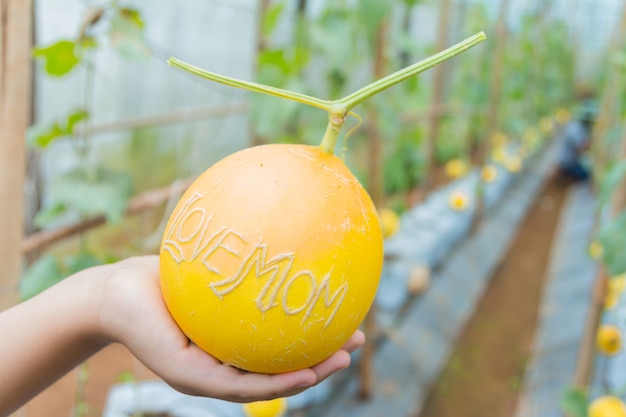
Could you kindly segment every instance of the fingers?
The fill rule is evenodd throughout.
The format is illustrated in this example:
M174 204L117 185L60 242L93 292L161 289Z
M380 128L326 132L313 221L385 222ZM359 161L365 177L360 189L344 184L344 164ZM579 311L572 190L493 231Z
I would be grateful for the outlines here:
M182 355L178 356L182 362L175 361L171 364L173 369L186 371L172 375L172 379L165 381L180 391L193 395L209 396L235 402L246 402L270 399L294 395L314 385L318 384L337 372L347 368L351 361L350 353L362 345L365 339L362 331L356 331L346 343L343 348L325 360L311 368L281 374L271 375L246 372L220 363L196 346L191 343Z
M213 397L235 402L246 402L290 396L302 391L318 382L318 378L314 370L308 369L273 375L247 372L222 364L193 344L190 344L186 351L170 362L169 367L172 372L167 372L163 375L166 382L178 390L187 394Z
M238 383L237 387L246 387L238 394L244 394L235 401L246 402L271 399L281 397L286 397L297 394L314 385L318 382L317 374L311 369L305 369L296 371L273 375L249 373L244 372L239 374Z
M351 359L350 354L344 350L340 350L332 355L328 358L320 363L316 365L311 368L315 373L317 377L316 384L320 383L331 375L337 372L346 368L350 365Z
M351 353L355 351L362 346L365 342L365 337L364 333L360 330L356 330L348 341L344 345L341 349Z

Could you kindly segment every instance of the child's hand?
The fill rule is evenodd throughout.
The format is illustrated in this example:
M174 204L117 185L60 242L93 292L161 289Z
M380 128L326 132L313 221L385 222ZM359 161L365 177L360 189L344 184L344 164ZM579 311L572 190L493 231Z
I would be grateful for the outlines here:
M357 331L343 348L321 363L309 369L275 375L248 373L222 364L216 359L192 344L173 321L161 296L158 272L158 256L145 256L83 270L29 300L0 313L0 333L3 337L0 349L0 416L8 415L73 368L113 341L122 343L143 363L172 386L184 393L240 402L246 402L292 395L320 382L332 374L348 366L350 362L349 352L359 347L364 341L363 333Z
M349 353L361 346L364 341L364 334L358 330L341 350L312 368L282 374L270 375L245 372L223 364L191 343L174 322L166 308L160 292L157 256L144 256L130 259L110 265L98 267L103 286L97 290L99 294L97 321L100 332L111 341L121 342L142 362L174 388L186 394L212 397L237 402L246 402L294 395L322 381L332 374L347 367L351 361Z

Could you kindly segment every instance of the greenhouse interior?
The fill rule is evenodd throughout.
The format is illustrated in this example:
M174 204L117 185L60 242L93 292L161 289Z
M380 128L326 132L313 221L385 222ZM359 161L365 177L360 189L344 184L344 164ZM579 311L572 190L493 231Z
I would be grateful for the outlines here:
M626 0L151 0L0 0L0 228L7 238L0 240L0 417L626 417L626 194Z

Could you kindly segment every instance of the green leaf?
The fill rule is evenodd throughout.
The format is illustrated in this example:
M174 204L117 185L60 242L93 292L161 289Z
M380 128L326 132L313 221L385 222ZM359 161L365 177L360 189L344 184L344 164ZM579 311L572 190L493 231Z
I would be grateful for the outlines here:
M621 160L609 167L600 184L599 201L600 206L603 206L608 203L613 193L626 177L626 160Z
M120 9L112 17L110 23L109 39L112 47L124 57L129 59L144 60L150 56L150 50L145 40L144 33L144 24L138 11L133 9Z
M565 391L562 397L561 402L561 407L564 412L569 416L574 417L587 417L587 413L588 403L587 393L583 390L575 388L570 388Z
M93 178L89 178L80 170L73 170L59 177L52 188L53 204L61 204L76 210L83 215L87 216L104 215L109 222L115 223L121 220L126 209L127 203L132 194L132 179L128 173L108 171L103 169L97 169Z
M284 100L268 97L264 97L260 95L255 95L251 97L252 103L251 119L256 132L262 137L269 138L276 138L285 130L290 120L293 120L294 116L301 108L298 103L288 100Z
M86 362L82 362L78 367L78 380L81 381L87 381L91 373L90 370L89 364ZM89 410L88 406L85 413L83 413L77 414L82 416L84 414Z
M356 51L354 30L351 25L346 24L347 16L338 11L327 11L311 28L309 35L309 39L311 47L315 52L323 56L327 66L331 68L333 67L349 69L347 63L355 65Z
M359 20L364 26L369 35L373 35L384 18L389 15L393 2L390 0L360 0L356 9L356 13L359 15Z
M124 371L117 375L116 380L119 383L136 383L137 381L135 374L129 371Z
M28 128L27 133L27 143L30 147L37 148L45 148L51 144L55 139L66 136L66 133L62 126L60 126L58 122L54 122L48 126L34 125Z
M419 183L424 174L425 162L420 148L421 134L419 130L402 132L397 138L395 142L395 147L386 159L383 166L384 174L384 182L386 193L406 192Z
M623 210L613 221L603 226L598 233L598 238L602 244L603 248L603 254L602 259L611 275L616 275L626 271L626 258L625 254L626 242L626 210Z
M50 75L59 77L68 74L80 62L80 58L76 53L76 43L70 40L61 40L51 45L34 49L34 56L45 60L45 70Z
M79 41L78 46L83 50L95 48L98 46L98 43L94 36L83 36Z
M41 125L35 125L30 127L27 132L27 144L32 147L45 148L51 144L55 140L62 137L73 135L75 126L79 123L88 119L89 116L86 110L80 109L67 115L63 122L56 121L47 126Z
M78 402L75 404L76 410L76 415L83 416L89 414L91 410L91 408L88 403L82 402Z
M622 51L615 51L610 57L610 61L611 63L619 68L619 67L623 68L626 67L626 53Z
M67 212L67 207L63 204L58 203L43 209L38 212L35 218L34 222L37 227L43 228L47 226L55 220L61 215Z
M278 3L268 8L262 21L262 34L265 36L269 36L273 31L283 11L285 3Z
M59 282L67 277L85 269L105 263L86 251L82 251L77 254L71 255L60 261L52 255L48 254L44 255L36 261L27 269L22 277L20 284L20 296L23 301L34 296Z
M392 2L389 0L359 0L357 10L362 22L369 31L375 31L379 25L391 9Z
M144 22L139 11L135 9L127 8L122 8L118 10L120 14L125 19L134 24L138 28L144 30Z
M35 262L27 269L22 277L20 284L20 297L23 301L36 295L60 281L65 277L60 267L59 263L53 255L44 255Z
M310 62L311 52L309 48L305 46L295 46L293 49L293 56L291 64L292 69L292 73L299 74L306 66Z
M89 113L85 110L81 109L69 114L66 119L65 129L68 134L74 134L74 127L79 123L85 121L89 118Z
M260 82L266 83L277 86L284 85L284 81L283 78L290 73L290 65L285 56L285 51L282 49L268 49L261 52L258 57L259 74L258 75ZM268 76L268 74L274 74L274 76ZM277 77L274 81L273 77Z

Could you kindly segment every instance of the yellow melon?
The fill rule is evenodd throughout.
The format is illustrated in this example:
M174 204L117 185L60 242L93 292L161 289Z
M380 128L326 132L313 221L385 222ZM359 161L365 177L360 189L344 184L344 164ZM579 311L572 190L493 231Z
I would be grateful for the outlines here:
M617 326L609 324L603 324L598 327L596 335L596 347L601 354L608 356L613 356L620 352L622 345L622 338L620 330Z
M626 417L626 406L620 398L610 395L605 395L594 400L589 404L588 411L588 417Z
M339 349L358 327L370 308L377 289L383 263L383 238L376 210L369 196L341 159L314 146L281 144L252 147L232 154L205 171L187 190L172 213L166 228L160 249L160 268L162 292L169 311L184 333L198 346L225 363L249 371L274 374L305 368L320 362Z
M284 416L287 410L287 400L283 397L270 400L247 403L242 405L244 411L247 417L280 417Z
M379 216L382 229L383 237L386 238L390 237L396 234L400 227L400 219L397 213L393 210L386 208L384 208L379 211Z

